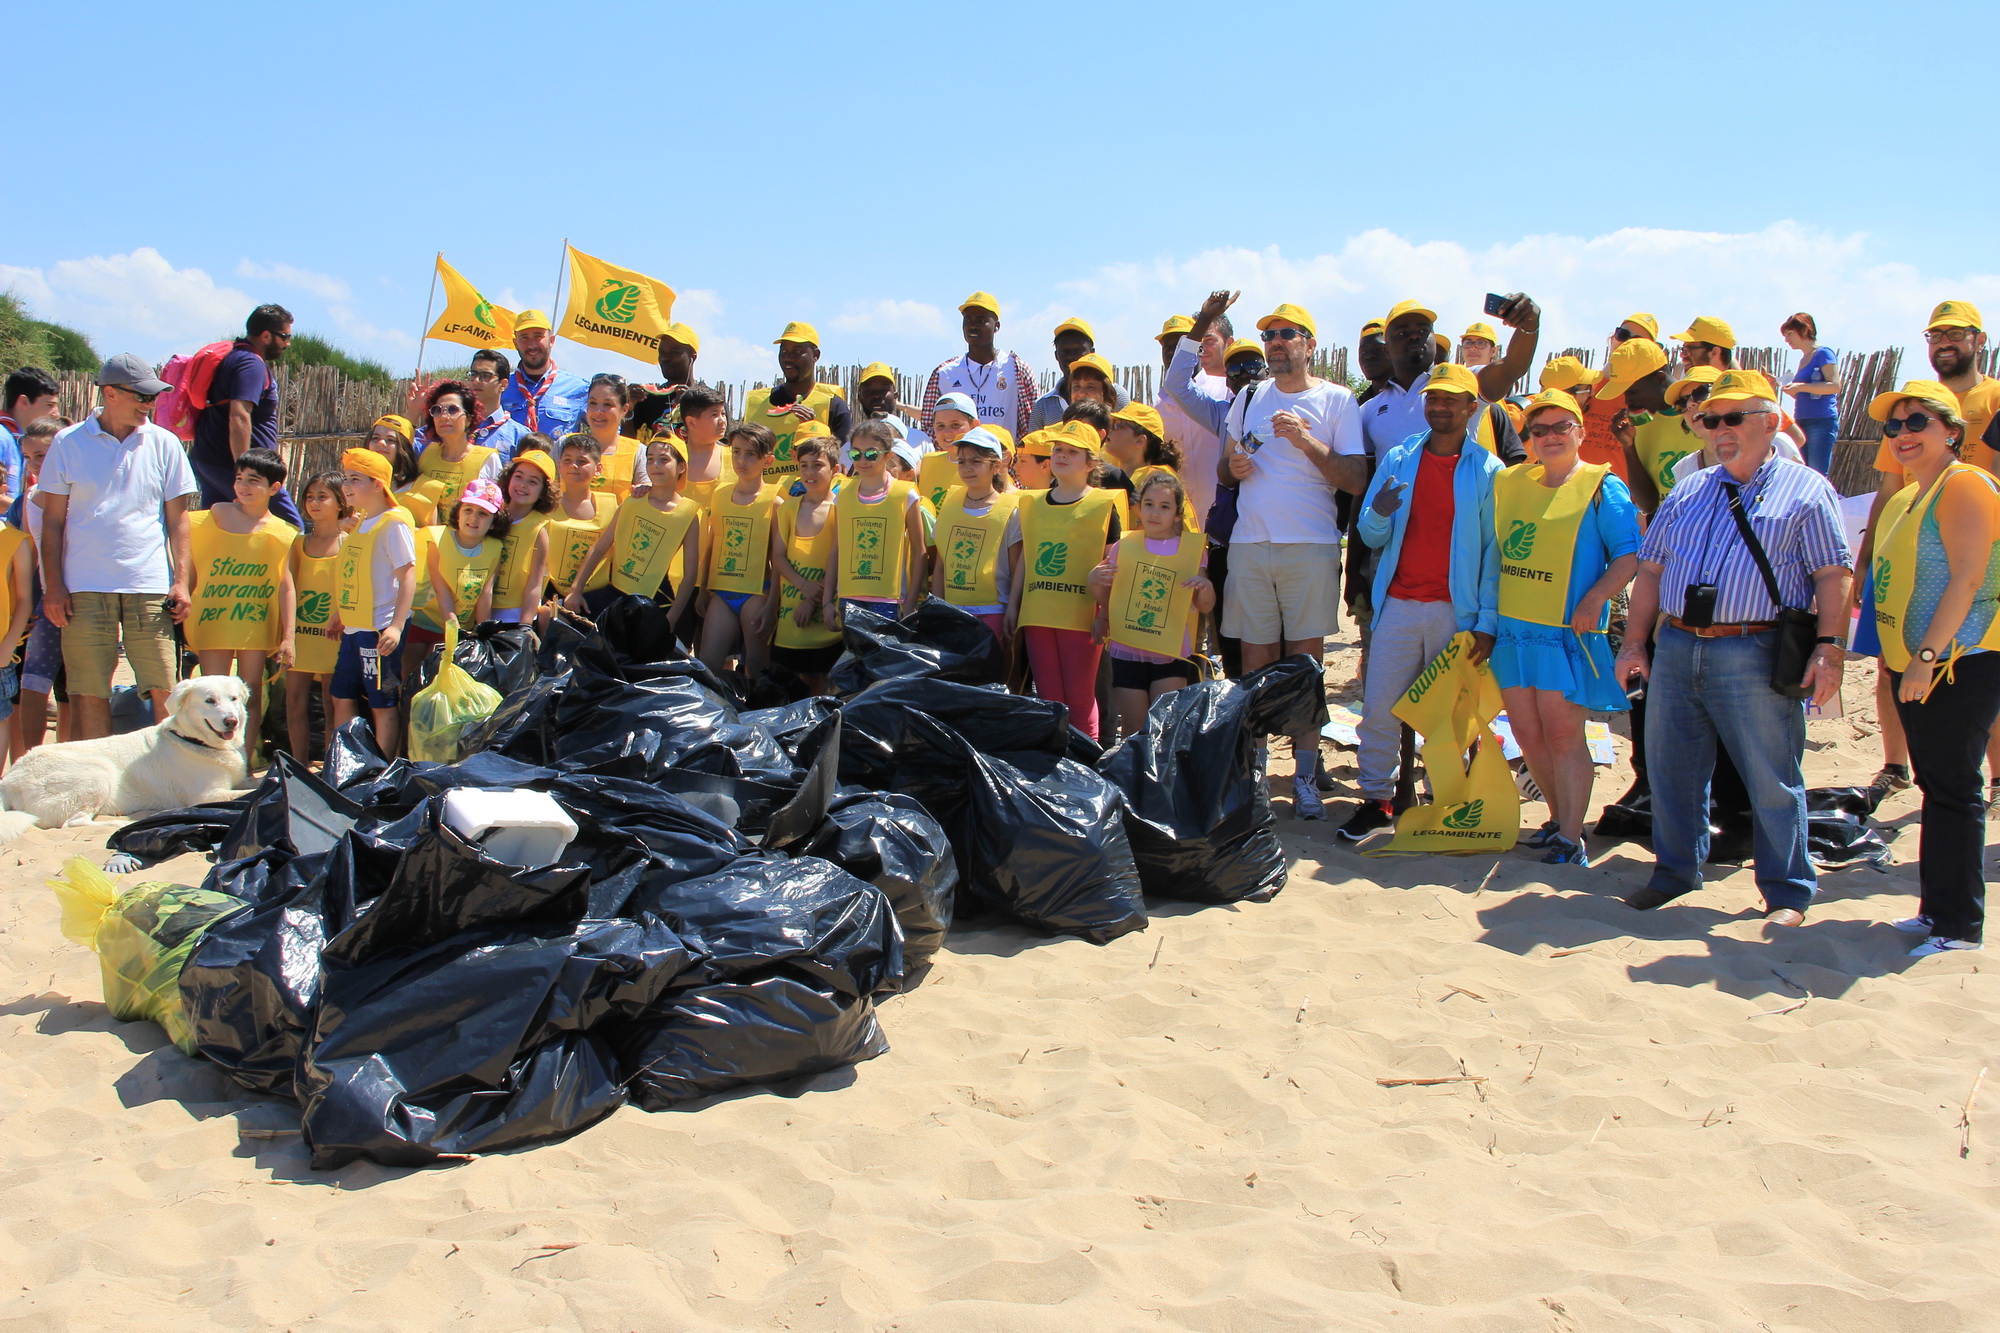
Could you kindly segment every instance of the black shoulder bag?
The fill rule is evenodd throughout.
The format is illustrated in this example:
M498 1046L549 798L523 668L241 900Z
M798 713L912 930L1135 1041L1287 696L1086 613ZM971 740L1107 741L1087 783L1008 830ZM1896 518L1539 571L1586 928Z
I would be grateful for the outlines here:
M1723 483L1730 512L1757 566L1777 612L1771 687L1782 696L1796 701L1811 698L1812 690L1802 684L1819 636L1818 617L1809 610L1786 607L1765 549L1756 535L1744 509L1739 487Z

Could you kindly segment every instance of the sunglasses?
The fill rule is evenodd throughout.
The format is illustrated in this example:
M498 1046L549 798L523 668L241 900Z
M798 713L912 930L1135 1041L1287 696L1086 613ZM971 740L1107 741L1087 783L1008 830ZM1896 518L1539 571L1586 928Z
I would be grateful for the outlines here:
M1267 363L1258 359L1244 358L1229 363L1226 368L1227 373L1231 375L1242 375L1259 376L1265 373L1267 369Z
M1553 424L1538 424L1530 427L1528 433L1531 439L1540 439L1557 435L1568 435L1577 429L1579 423L1571 420Z
M1265 330L1260 333L1261 340L1267 344L1276 341L1290 341L1310 336L1299 329L1288 327Z
M122 385L108 386L117 388L131 396L141 404L152 404L160 397L161 393L142 393Z
M885 456L883 450L855 450L852 455L856 460L874 462Z
M1906 429L1914 434L1924 431L1936 418L1924 412L1913 412L1907 417L1900 419L1893 417L1886 418L1883 423L1883 432L1887 437L1894 438Z
M1685 410L1700 402L1705 401L1709 393L1709 388L1705 386L1698 386L1688 390L1680 399L1680 406Z
M1612 330L1611 338L1618 342L1625 342L1636 336L1634 332L1620 325Z
M1738 428L1750 417L1770 414L1765 409L1755 411L1739 411L1716 414L1711 413L1699 414L1698 419L1704 428L1712 431L1720 427Z
M457 405L438 405L430 409L433 416L456 416L464 414L464 408Z

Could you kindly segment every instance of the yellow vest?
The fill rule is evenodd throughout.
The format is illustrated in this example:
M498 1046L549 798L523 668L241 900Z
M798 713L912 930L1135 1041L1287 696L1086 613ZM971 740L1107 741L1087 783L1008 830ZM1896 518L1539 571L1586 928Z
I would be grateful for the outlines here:
M777 488L767 485L746 505L735 502L732 491L717 491L710 502L707 545L710 550L707 586L713 590L756 595L766 590L771 518L778 501Z
M1924 519L1954 472L1967 472L1994 486L1994 478L1983 469L1959 461L1948 465L1929 491L1919 495L1913 482L1890 498L1878 521L1874 546L1873 585L1876 623L1884 661L1893 671L1906 671L1913 656L1903 633L1919 554L1919 539ZM1994 617L1976 646L1990 651L2000 648L2000 615ZM1955 634L1950 650L1940 659L1939 672L1960 656L1964 646Z
M599 568L608 572L606 581L623 593L658 598L676 552L681 550L689 527L698 521L699 512L695 505L677 499L673 509L662 512L646 498L626 500L615 513L611 549ZM604 587L594 573L589 587Z
M375 631L372 571L374 557L384 533L396 525L409 526L408 514L393 505L379 519L372 530L364 534L357 530L343 541L337 556L336 607L345 628L358 626L367 631Z
M1143 531L1122 537L1117 546L1117 564L1108 607L1107 639L1123 646L1179 659L1187 651L1193 593L1184 583L1199 574L1205 543L1198 535L1182 531L1174 555L1159 555L1148 550Z
M469 630L476 627L475 610L479 599L489 579L500 566L504 541L490 537L484 538L475 552L469 556L464 553L455 534L437 528L435 541L441 578L453 599L457 619L462 627Z
M1656 414L1634 428L1635 450L1645 471L1654 481L1660 497L1664 499L1674 487L1673 468L1684 457L1701 451L1701 439L1687 428L1681 415Z
M961 485L955 457L955 449L932 451L921 456L917 484L922 495L932 506L934 512L941 514L948 491Z
M392 500L409 514L415 527L420 528L433 525L437 520L438 506L428 495L411 489L392 494Z
M602 498L595 503L595 516L588 520L574 519L563 516L561 510L549 521L550 545L548 559L548 580L560 595L567 595L583 560L597 537L614 518L614 511ZM585 592L609 585L612 559L600 562L586 586Z
M540 605L541 589L526 589L525 583L537 536L551 521L548 513L531 510L524 518L512 525L507 536L502 541L502 551L495 575L493 608L495 612L520 608L531 611Z
M470 482L478 477L487 460L495 456L496 450L487 446L469 445L465 455L456 463L447 462L442 455L441 444L434 442L426 446L418 461L418 478L410 492L428 499L434 504L433 514L448 514L451 506Z
M297 529L273 515L267 515L250 534L234 534L223 529L208 510L193 515L190 527L191 562L197 581L184 627L188 645L195 650L271 651L277 649L280 626L278 594Z
M643 454L644 446L635 438L620 436L612 448L601 455L599 475L591 482L591 491L601 498L610 498L614 509L630 498L634 489L634 470L638 460Z
M1050 504L1047 493L1033 492L1019 503L1023 547L1021 558L1028 568L1019 620L1020 625L1088 630L1094 622L1097 604L1086 583L1089 572L1102 560L1108 541L1108 525L1120 493L1092 487L1073 505Z
M1542 485L1543 465L1529 462L1508 468L1495 478L1495 522L1501 557L1498 604L1500 615L1545 625L1566 626L1570 621L1566 614L1576 538L1581 522L1611 466L1579 462L1563 485L1553 488Z
M337 665L340 635L332 627L339 547L338 541L333 555L313 557L306 554L304 547L305 536L297 537L298 558L295 579L296 604L293 671L313 674L330 674Z
M1017 491L993 492L989 510L982 516L972 517L965 512L966 488L961 485L950 488L938 513L936 546L943 570L944 600L959 606L991 606L1005 603L1005 593L997 586L997 567L1010 517L1014 512L1022 494Z
M774 521L785 545L786 557L799 577L811 582L823 580L832 554L838 521L837 511L829 511L819 532L809 537L801 537L797 532L799 513L805 497L787 497L775 510ZM775 630L775 644L790 648L816 648L840 642L841 632L825 626L823 606L805 627L797 626L794 616L804 594L788 581L779 580L781 603Z
M432 632L441 632L442 626L436 615L436 597L429 579L430 558L439 538L447 530L437 525L413 525L413 542L415 550L415 573L411 620L413 624Z
M789 482L799 471L793 455L793 439L802 422L790 412L771 413L769 407L772 389L756 389L748 395L742 419L766 426L776 438L776 450L765 466L766 480ZM819 423L831 426L831 407L836 397L844 397L835 385L816 384L806 397L805 403Z
M841 564L837 590L840 597L900 600L907 561L906 515L913 489L908 481L892 480L884 497L875 503L862 502L858 484L851 482L837 493L835 506Z
M4 626L11 624L14 607L14 593L11 569L12 561L27 538L26 532L10 525L0 524L0 633L4 633Z

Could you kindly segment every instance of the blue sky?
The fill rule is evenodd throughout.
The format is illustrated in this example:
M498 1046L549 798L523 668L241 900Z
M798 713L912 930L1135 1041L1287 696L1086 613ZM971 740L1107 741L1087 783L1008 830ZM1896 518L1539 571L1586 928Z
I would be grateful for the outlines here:
M48 145L45 168L21 171L0 235L0 278L41 314L85 327L101 349L164 355L226 333L257 300L281 300L311 329L401 369L412 364L435 251L505 305L546 304L563 242L666 280L704 342L702 372L731 379L768 372L771 339L790 318L816 322L828 361L889 360L914 373L957 349L955 304L975 287L997 292L1006 308L1002 340L1045 367L1052 325L1081 313L1115 361L1149 360L1159 321L1219 285L1241 288L1251 313L1299 300L1336 342L1404 295L1431 301L1454 332L1476 316L1483 291L1527 289L1549 309L1544 345L1598 345L1617 318L1643 308L1678 330L1696 312L1729 318L1745 343L1775 343L1781 319L1806 308L1836 348L1911 343L1931 301L1958 295L2000 314L1999 199L1978 88L1993 79L2000 5L1927 4L1921 45L1886 43L1880 6L1385 5L1381 6L530 5L493 1L461 6L33 6L9 17L9 44L58 68L44 84L10 78L11 145ZM637 362L565 345L568 365L638 371ZM430 362L467 355L433 343Z

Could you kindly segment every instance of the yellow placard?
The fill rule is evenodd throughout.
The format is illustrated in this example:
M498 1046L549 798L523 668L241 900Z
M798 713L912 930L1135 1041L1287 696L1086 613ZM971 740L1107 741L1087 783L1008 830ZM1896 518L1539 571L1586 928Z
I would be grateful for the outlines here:
M656 362L660 335L669 330L676 293L665 284L639 272L610 264L567 246L570 290L556 333L561 337L619 353L650 364Z
M1488 664L1471 665L1472 633L1462 631L1426 666L1391 711L1423 737L1422 756L1434 795L1432 804L1412 806L1399 815L1393 836L1385 845L1364 853L1371 856L1403 853L1454 854L1501 852L1513 849L1519 836L1519 794L1498 737L1488 727L1503 707L1498 685Z
M512 346L514 312L492 304L440 255L436 258L436 270L446 297L446 307L426 333L426 338L448 341L480 349L506 349Z

